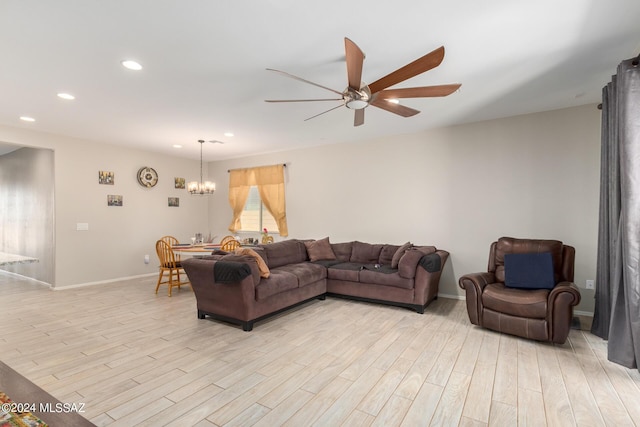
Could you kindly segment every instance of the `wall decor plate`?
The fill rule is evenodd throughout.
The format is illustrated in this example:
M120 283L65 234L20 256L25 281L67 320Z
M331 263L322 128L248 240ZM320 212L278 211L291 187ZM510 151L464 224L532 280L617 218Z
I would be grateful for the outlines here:
M156 185L158 180L158 176L156 171L150 167L143 167L138 170L137 175L137 179L140 185L145 187L150 188Z

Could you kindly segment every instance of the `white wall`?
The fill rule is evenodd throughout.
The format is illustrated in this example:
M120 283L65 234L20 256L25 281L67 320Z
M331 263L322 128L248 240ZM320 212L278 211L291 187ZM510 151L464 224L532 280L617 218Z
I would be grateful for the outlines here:
M186 242L195 232L207 233L207 200L197 196L191 196L184 190L174 189L174 177L184 177L188 181L199 173L199 161L182 159L110 145L57 136L9 127L0 127L0 141L26 146L54 149L55 203L55 260L55 287L64 287L97 282L114 280L119 278L158 273L158 264L155 249L155 241L164 235L173 235ZM136 171L143 166L151 166L159 173L159 183L152 189L141 188L136 179ZM115 185L99 185L98 170L115 172ZM123 205L119 207L107 207L107 194L123 195ZM168 207L169 196L180 198L180 208ZM76 231L77 222L89 223L89 231ZM145 254L149 254L151 262L147 265L143 262Z
M210 199L210 230L223 236L232 218L228 202L228 169L280 163L286 163L286 182L287 212L290 238L321 238L328 235L332 242L359 240L367 242L400 244L409 240L417 244L432 244L449 251L451 256L441 281L440 294L462 296L456 281L462 274L486 270L489 244L500 236L558 239L576 247L576 283L583 289L585 280L595 278L599 185L600 113L593 104L579 107L437 129L422 133L350 144L331 145L211 163L208 169L217 186L217 194ZM593 291L581 289L582 301L577 310L585 312L593 312Z
M185 190L173 190L173 177L193 178L199 167L197 160L186 160L114 146L0 126L0 141L55 150L55 286L56 288L158 272L153 243L163 234L172 234L185 241L197 231L225 236L232 216L228 202L228 169L286 162L286 193L290 238L321 238L328 235L333 243L357 239L367 242L432 244L452 252L441 281L441 295L463 296L456 283L461 274L486 270L489 243L501 236L559 239L576 247L576 283L583 288L585 279L595 279L599 182L600 114L592 105L431 130L423 133L349 144L332 145L209 163L209 176L217 185L216 194L206 199L187 195ZM151 191L138 186L134 173L145 164L157 169L161 182ZM115 186L98 185L98 170L115 171ZM593 292L581 289L583 298L578 311L593 312ZM106 194L123 194L124 207L106 207ZM167 208L168 196L180 196L180 208ZM76 231L76 222L89 222L89 232ZM151 254L151 264L143 264L143 254Z

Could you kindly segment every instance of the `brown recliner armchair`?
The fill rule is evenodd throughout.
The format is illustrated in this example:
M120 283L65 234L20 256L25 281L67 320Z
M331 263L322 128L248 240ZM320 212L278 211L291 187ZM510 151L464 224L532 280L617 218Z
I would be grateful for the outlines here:
M579 303L581 298L578 288L573 282L574 272L575 249L556 240L537 240L503 237L491 244L487 273L464 274L459 280L459 286L466 291L466 301L469 318L472 323L493 330L540 341L548 341L561 344L565 342L570 330L573 317L573 307ZM505 254L528 254L549 252L553 261L553 281L556 285L551 289L522 289L505 286Z

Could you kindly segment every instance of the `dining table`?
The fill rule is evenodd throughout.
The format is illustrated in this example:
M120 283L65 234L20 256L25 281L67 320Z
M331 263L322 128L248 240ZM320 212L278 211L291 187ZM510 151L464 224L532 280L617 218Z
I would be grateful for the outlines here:
M190 244L180 244L172 246L172 250L176 253L181 255L194 256L202 256L211 255L212 252L217 249L220 249L221 245L219 244L192 245Z

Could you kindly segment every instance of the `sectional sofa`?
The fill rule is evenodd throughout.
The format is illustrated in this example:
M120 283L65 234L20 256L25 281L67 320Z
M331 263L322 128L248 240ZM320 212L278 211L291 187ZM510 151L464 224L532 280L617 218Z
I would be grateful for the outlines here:
M255 322L316 298L325 299L326 295L406 307L422 314L427 305L437 297L439 279L449 253L431 246L372 244L355 241L343 243L332 243L326 238L319 240L289 240L258 246L250 249L244 248L234 253L215 253L208 257L183 260L182 264L190 281L197 300L197 316L203 320L206 316L242 325L244 331L251 331Z

